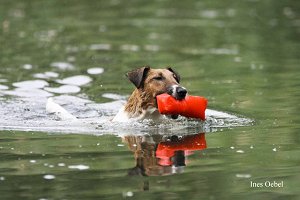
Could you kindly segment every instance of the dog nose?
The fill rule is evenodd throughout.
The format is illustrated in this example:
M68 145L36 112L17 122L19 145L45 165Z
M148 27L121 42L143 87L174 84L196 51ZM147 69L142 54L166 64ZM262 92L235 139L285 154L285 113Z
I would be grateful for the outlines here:
M187 93L187 90L185 88L181 87L177 87L176 89L176 93L177 93L179 99L184 99Z

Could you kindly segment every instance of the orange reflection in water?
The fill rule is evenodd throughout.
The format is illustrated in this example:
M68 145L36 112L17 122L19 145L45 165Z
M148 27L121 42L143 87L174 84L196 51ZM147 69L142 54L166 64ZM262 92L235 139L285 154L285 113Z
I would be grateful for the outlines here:
M207 146L204 133L198 133L198 134L182 136L173 135L171 136L156 135L150 136L126 136L122 139L127 143L129 147L134 153L136 163L135 167L129 170L128 174L133 175L154 176L169 175L183 172L186 165L186 157L190 155L195 151L200 150L207 148Z

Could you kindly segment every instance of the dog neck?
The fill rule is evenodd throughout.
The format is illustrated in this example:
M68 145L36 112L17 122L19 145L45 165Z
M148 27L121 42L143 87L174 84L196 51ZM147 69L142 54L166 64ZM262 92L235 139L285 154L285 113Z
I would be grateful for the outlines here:
M125 110L129 115L129 117L136 117L147 114L151 114L156 111L157 111L155 97L152 96L145 92L141 89L135 89L129 98L127 103L125 106ZM144 113L148 111L150 111L150 113Z

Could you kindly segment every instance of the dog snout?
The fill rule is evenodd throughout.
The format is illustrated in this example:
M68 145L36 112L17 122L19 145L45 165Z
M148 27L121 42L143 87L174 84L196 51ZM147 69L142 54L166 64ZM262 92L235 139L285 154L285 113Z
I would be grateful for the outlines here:
M176 90L176 94L177 92L178 99L180 99L180 100L185 98L187 93L187 90L185 88L181 87L177 87Z
M181 100L185 98L187 93L187 90L183 87L176 85L172 85L174 86L169 87L167 91L168 94L171 95L178 100Z
M167 89L167 94L174 96L174 87L172 86Z

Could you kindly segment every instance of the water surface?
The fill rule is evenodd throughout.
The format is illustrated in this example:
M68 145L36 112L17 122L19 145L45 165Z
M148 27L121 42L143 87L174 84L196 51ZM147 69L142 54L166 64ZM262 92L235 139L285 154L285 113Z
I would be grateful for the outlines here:
M247 0L222 2L200 1L177 2L165 0L147 2L133 1L21 1L1 0L0 15L0 41L1 45L0 72L0 159L0 194L3 199L118 199L126 198L169 199L299 199L299 150L299 62L299 34L300 30L299 3L295 1L251 1ZM122 74L134 68L148 64L155 67L171 66L182 75L182 83L191 94L208 97L209 109L237 118L211 116L206 123L181 120L162 126L144 123L130 126L110 124L107 119L114 115L134 88ZM45 105L48 97L53 97L55 101L77 117L79 122L64 121L46 112ZM251 187L251 183L274 183L283 183L283 187Z

